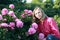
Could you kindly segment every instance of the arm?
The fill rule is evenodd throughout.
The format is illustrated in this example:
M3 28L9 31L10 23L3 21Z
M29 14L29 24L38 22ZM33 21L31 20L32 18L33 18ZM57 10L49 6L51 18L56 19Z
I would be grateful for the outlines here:
M54 19L52 18L50 18L49 25L51 30L51 34L52 34L57 37L60 38L60 35L58 27Z

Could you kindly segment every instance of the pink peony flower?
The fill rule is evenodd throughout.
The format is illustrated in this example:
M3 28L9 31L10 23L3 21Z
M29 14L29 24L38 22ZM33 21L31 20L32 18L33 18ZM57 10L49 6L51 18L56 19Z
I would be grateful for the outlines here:
M7 21L6 17L5 19L4 17L3 21Z
M28 32L30 36L31 35L33 34L36 33L36 30L33 28L29 28Z
M32 15L32 11L30 9L28 12L28 16L31 16Z
M38 24L36 23L32 23L32 27L36 29L38 28Z
M15 24L14 22L10 22L9 26L12 30L13 28L14 30Z
M26 9L23 11L27 14L28 13L28 9Z
M8 24L6 23L1 23L1 25L0 23L1 27L8 27Z
M15 19L15 22L20 21L20 19Z
M17 27L20 28L18 27L22 28L23 26L23 22L21 21L17 21L16 24Z
M1 28L1 23L0 26Z
M25 14L21 14L21 17L24 18L25 18Z
M24 35L29 36L29 33L27 32L24 33L26 34Z
M7 8L3 8L1 12L3 14L1 15L6 15L8 13L8 9Z
M9 8L14 9L15 8L14 4L10 4L9 7Z
M15 23L14 22L10 22L9 27L15 27Z
M4 19L3 18L1 14L0 15L0 20Z
M14 16L14 11L9 11L8 15L10 16Z
M14 30L14 27L11 27L12 30Z
M42 39L45 40L46 40L46 38Z
M40 32L39 37L40 40L44 39L44 35L45 34L41 33Z
M17 19L17 17L15 15L11 16L15 19Z

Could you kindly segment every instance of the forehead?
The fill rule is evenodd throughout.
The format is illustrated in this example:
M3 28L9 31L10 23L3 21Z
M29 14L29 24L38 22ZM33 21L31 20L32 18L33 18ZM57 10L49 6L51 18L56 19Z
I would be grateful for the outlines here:
M35 11L35 13L39 12L40 10L38 7Z

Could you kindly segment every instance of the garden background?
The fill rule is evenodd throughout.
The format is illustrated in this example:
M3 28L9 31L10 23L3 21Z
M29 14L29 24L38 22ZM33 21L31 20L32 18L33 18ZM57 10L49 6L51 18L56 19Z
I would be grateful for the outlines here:
M32 0L31 3L26 2L26 0L0 0L0 14L1 14L1 11L3 8L8 8L9 9L8 5L9 6L9 4L14 4L15 5L14 11L16 13L16 15L18 18L20 18L19 16L20 16L21 13L23 13L24 9L32 10L33 11L34 8L37 6L41 7L44 11L49 17L53 17L57 23L60 30L60 0L46 0L45 2L44 0ZM23 18L23 20L25 22L25 27L22 28L22 29L21 28L15 28L15 30L8 30L7 32L5 28L0 28L0 40L37 40L37 36L36 36L37 34L31 35L31 36L29 36L28 37L23 33L26 32L30 26L29 25L31 25L31 20L27 18L27 19L24 20ZM27 24L27 23L29 23ZM30 1L30 0L29 0ZM27 20L28 20L28 21ZM29 27L28 26L29 26ZM20 37L21 36L21 37ZM20 39L21 38L21 39Z

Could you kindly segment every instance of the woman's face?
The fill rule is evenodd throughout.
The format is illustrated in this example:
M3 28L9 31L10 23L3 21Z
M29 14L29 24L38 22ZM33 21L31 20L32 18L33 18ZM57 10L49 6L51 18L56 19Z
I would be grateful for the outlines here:
M35 17L39 19L42 17L42 11L41 13L40 9L37 9L35 12Z

